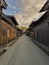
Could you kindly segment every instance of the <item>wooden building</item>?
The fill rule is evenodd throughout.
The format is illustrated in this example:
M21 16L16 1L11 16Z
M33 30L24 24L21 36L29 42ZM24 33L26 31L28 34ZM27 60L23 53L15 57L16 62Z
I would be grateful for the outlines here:
M6 9L7 7L7 2L6 4L5 0L0 0L0 7Z
M15 39L16 37L17 39L17 30L16 26L17 24L13 16L12 17L5 15L2 11L3 7L4 8L6 9L7 5L5 1L4 0L0 0L0 4L1 2L0 7L1 8L0 11L1 11L0 14L0 46L3 46L9 42Z
M34 33L34 37L35 41L36 41L43 45L47 48L49 48L49 0L48 0L44 6L41 10L40 12L42 12L47 10L47 11L38 21L32 22L33 23L29 26L33 28L31 29Z

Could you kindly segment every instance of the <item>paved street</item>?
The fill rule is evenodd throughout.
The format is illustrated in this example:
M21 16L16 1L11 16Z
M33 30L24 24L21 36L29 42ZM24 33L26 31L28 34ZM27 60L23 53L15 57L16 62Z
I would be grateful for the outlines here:
M29 37L26 36L26 35L22 35L17 42L15 42L15 44L11 48L9 48L9 50L7 50L7 52L5 52L5 54L2 55L2 56L0 57L0 65L49 65L49 56L46 55L40 48L38 48L38 46L37 46L30 40ZM5 54L7 54L5 55ZM9 59L9 60L8 60Z

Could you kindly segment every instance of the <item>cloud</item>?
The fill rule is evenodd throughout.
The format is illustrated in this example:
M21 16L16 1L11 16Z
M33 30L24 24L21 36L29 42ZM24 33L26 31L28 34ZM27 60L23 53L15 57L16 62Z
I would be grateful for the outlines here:
M34 19L39 18L37 17L38 15L35 14L39 14L39 12L43 6L46 3L47 0L6 0L11 5L10 7L13 6L13 7L16 7L15 13L16 15L14 15L17 20L19 24L19 25L28 27L31 23L33 19L33 17ZM35 17L35 18L34 18Z
M39 17L43 15L43 13L39 13L39 12L43 6L46 2L48 0L20 0L19 3L18 3L21 8L21 14L16 14L15 17L18 22L20 26L28 27L31 23L33 20L37 20ZM21 2L20 3L20 1L21 1Z

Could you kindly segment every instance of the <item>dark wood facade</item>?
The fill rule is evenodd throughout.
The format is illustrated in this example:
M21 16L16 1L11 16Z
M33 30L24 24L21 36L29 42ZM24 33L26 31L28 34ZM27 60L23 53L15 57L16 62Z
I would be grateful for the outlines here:
M49 7L48 3L49 5L49 0L47 2L42 9L41 12L44 11L48 10L47 11L46 14L43 16L37 21L31 24L33 28L32 29L34 32L34 39L40 43L48 48L49 48Z
M14 16L10 15L6 15L8 18L9 19L12 21L15 26L19 24L18 23L15 19Z

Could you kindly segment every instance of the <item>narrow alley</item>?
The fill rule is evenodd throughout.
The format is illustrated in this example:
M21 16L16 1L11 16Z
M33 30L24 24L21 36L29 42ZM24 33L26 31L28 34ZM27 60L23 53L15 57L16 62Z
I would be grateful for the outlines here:
M0 0L0 65L49 65L49 0Z
M39 47L35 45L35 43L31 41L29 37L24 34L24 35L21 36L17 42L15 42L15 44L8 49L0 58L0 65L49 65L49 56L44 53L40 48L37 48Z

